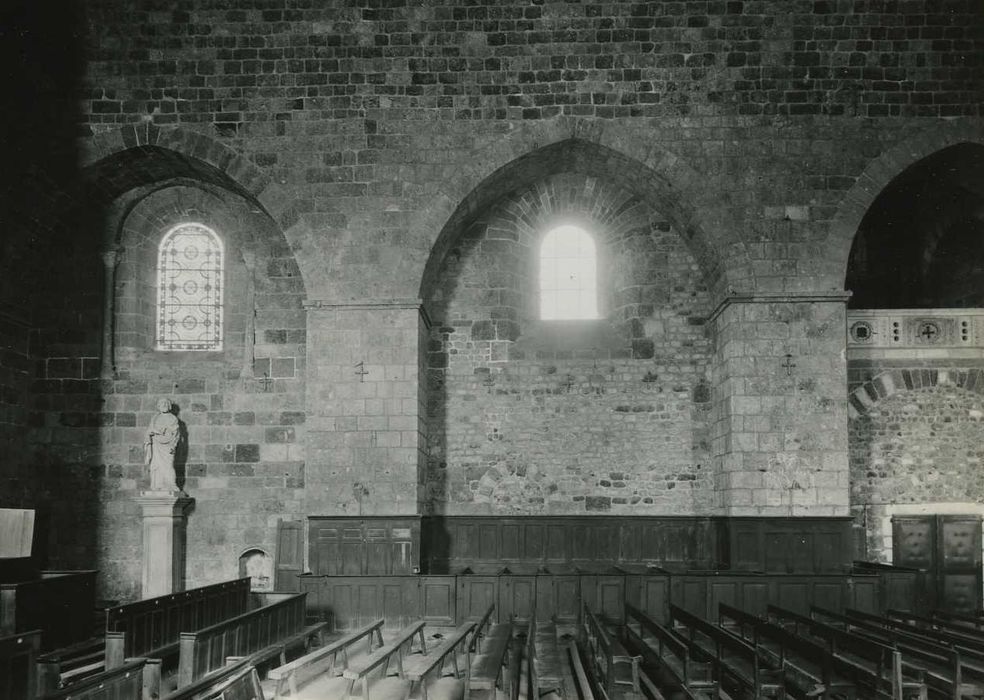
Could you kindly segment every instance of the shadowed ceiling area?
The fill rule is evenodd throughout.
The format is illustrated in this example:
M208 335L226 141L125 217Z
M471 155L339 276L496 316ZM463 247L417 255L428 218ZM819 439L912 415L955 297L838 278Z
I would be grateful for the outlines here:
M848 267L846 286L852 293L851 308L911 308L978 307L984 305L984 146L964 142L942 150L912 165L897 176L878 196L863 219L854 242Z

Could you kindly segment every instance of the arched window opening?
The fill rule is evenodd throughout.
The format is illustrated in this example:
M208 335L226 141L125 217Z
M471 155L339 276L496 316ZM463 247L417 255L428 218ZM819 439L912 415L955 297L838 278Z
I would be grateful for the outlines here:
M597 293L597 259L595 242L587 232L575 226L565 225L552 230L544 237L540 251L540 317L545 320L594 319L598 317Z
M171 229L162 239L159 247L158 266L157 324L156 329L157 349L168 351L216 351L222 349L223 335L223 283L224 261L222 241L213 230L199 223L183 223Z

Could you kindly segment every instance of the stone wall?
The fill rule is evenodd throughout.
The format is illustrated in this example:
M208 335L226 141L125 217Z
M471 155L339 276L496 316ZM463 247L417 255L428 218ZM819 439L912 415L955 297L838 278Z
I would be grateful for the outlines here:
M8 313L0 313L0 491L3 495L0 499L0 507L30 507L36 500L37 483L26 469L26 448L24 436L28 423L28 407L35 366L30 347L31 330L27 320Z
M984 141L981 75L983 11L975 0L797 0L565 3L333 2L317 7L288 0L122 4L95 0L51 33L40 15L18 39L16 54L34 57L14 104L29 106L13 120L19 173L48 169L3 192L16 237L38 284L35 382L31 388L27 461L44 486L38 498L58 516L52 535L58 565L100 567L108 596L135 595L137 521L130 497L144 482L137 445L156 396L175 397L191 436L185 484L199 504L190 519L190 583L229 577L247 545L270 550L276 518L317 514L491 510L576 510L838 514L846 507L846 432L843 411L843 301L837 299L857 226L877 192L912 162L953 144ZM183 190L194 209L239 230L229 321L233 337L245 337L250 314L240 306L252 263L257 297L255 363L247 362L245 341L216 360L156 360L141 345L149 309L120 234L127 210L165 187ZM558 334L532 323L523 285L477 289L446 287L528 259L516 241L489 238L496 207L558 175L595 179L627 205L624 222L644 210L647 234L606 242L627 278L611 278L604 321ZM100 381L103 253L121 243L119 306L117 377ZM471 269L450 272L451 251L469 252ZM772 299L752 309L733 302L758 296ZM789 375L780 367L788 351L799 368ZM528 426L547 427L547 440L532 438ZM18 442L19 425L7 425L4 436ZM153 219L182 209L145 210ZM731 304L704 329L723 300Z
M940 362L933 369L895 364L874 373L874 379L859 389L871 397L863 412L852 417L848 433L851 469L851 503L869 558L891 561L891 552L886 521L893 507L919 504L928 507L926 512L978 512L976 504L984 500L984 479L981 468L984 452L980 444L981 425L984 420L984 373L979 368L955 367ZM963 511L955 504L965 504Z
M306 318L301 303L305 291L292 255L265 218L252 215L244 204L192 186L164 188L140 199L123 218L105 222L110 244L120 246L113 303L115 372L100 379L102 261L91 253L62 266L76 300L91 300L74 306L69 297L45 314L49 322L61 323L57 332L40 333L38 375L30 408L29 464L44 475L46 505L51 511L52 565L68 568L98 567L102 593L113 598L139 598L142 544L136 495L150 487L143 446L146 429L161 396L173 400L187 438L175 457L179 485L196 500L188 529L187 580L193 586L238 576L238 556L251 546L274 552L277 520L301 517L305 512L305 432ZM158 352L154 346L156 255L160 239L172 225L189 219L214 227L225 243L225 335L222 352ZM102 231L88 234L98 241Z
M427 510L439 513L710 513L714 507L708 436L710 390L706 377L710 341L703 330L710 302L697 265L677 230L632 194L590 176L564 173L545 177L535 185L500 200L467 225L458 245L450 250L429 306L433 318L429 348ZM594 320L539 320L539 249L544 236L559 224L578 225L595 240L599 271L598 300L601 318Z
M848 515L848 476L846 430L847 413L843 398L846 364L843 354L845 311L843 299L818 299L807 302L790 297L741 298L728 302L714 318L716 361L713 373L717 408L713 443L722 507L728 515Z

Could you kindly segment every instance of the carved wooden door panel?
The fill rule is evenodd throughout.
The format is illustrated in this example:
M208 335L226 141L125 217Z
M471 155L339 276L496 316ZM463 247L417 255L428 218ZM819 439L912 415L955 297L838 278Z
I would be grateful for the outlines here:
M982 584L981 577L982 570L981 565L982 548L981 533L981 518L976 516L942 516L938 525L941 552L940 591L941 606L949 610L962 611L973 611L981 607Z
M893 560L896 565L921 569L925 571L924 599L929 608L937 607L955 611L972 611L981 607L982 591L981 540L981 517L972 515L927 515L923 516L898 516L893 518Z
M300 590L300 585L297 576L303 573L304 541L303 523L299 521L290 521L278 520L275 572L275 590L279 591L296 592Z

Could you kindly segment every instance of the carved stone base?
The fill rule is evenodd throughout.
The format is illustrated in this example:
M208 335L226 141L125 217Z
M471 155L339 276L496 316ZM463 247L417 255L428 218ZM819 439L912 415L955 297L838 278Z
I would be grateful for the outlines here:
M136 499L142 509L143 551L142 584L142 598L150 598L184 590L185 574L186 512L195 501L182 492L152 491L143 491Z

